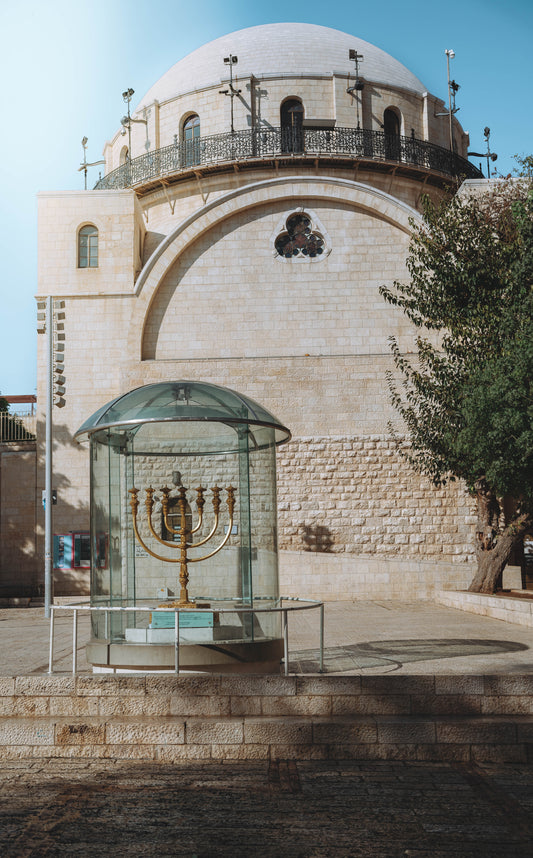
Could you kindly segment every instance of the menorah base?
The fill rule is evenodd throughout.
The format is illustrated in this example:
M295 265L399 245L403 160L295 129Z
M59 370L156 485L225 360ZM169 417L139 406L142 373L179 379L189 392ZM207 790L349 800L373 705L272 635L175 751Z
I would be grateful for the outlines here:
M199 607L206 608L210 607L209 603L202 603L200 606L197 602L191 601L187 598L164 603L157 606L163 608L197 609Z

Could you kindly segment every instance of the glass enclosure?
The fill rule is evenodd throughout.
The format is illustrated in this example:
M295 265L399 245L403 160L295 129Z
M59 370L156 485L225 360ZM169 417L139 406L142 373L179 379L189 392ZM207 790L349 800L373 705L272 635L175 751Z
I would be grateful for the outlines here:
M275 446L289 439L291 433L257 403L230 390L206 383L180 381L147 385L114 400L91 417L79 430L76 437L90 439L91 477L91 604L103 607L179 607L182 642L216 644L280 639L280 614L249 615L238 609L277 606L279 597L278 577ZM101 612L93 614L93 637L113 643L160 643L173 641L174 614ZM219 613L221 608L231 608L229 613Z

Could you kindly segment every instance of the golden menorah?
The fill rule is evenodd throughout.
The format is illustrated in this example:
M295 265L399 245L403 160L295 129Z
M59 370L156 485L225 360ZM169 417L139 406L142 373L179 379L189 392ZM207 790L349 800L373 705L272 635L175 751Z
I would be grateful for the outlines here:
M155 530L152 520L155 490L152 486L145 490L146 494L145 504L150 534L161 544L170 548L179 548L179 557L167 557L159 555L148 547L139 533L137 518L139 489L129 489L134 531L136 539L147 553L158 560L171 563L180 563L179 583L180 587L180 599L173 604L179 607L196 607L195 603L189 600L187 585L189 581L188 564L209 559L218 553L226 544L232 532L235 501L235 489L231 485L226 488L229 519L226 533L220 544L208 554L200 557L188 557L188 550L202 546L209 542L215 534L219 524L221 500L220 493L224 490L217 486L212 488L212 504L214 515L214 522L207 536L194 544L189 539L202 528L206 489L200 486L195 489L198 520L195 526L187 525L187 488L180 486L177 501L180 525L175 529L170 522L170 495L171 489L166 486L160 489L161 494L162 517L167 533L179 537L179 543L165 540Z

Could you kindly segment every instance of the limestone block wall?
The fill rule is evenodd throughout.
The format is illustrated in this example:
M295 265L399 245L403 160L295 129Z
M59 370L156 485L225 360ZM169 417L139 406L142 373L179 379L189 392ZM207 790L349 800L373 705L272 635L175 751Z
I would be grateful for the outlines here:
M253 127L280 127L280 106L289 98L299 98L303 105L305 119L334 119L337 127L357 127L356 99L346 91L353 78L342 74L278 74L262 75L253 79L248 76L239 77L237 67L233 85L241 91L241 97L233 99L233 124L236 131L247 130ZM227 88L229 83L228 67L220 63L220 83L214 86L195 89L157 104L151 103L132 115L147 120L148 124L133 123L131 130L131 152L133 159L155 148L173 145L175 135L182 141L184 121L193 113L200 117L200 137L229 132L231 127L231 99L221 96L221 89ZM395 86L368 82L359 99L359 117L362 128L382 131L384 109L394 106L402 116L401 135L410 136L412 127L418 139L424 139L423 128L424 102L420 94ZM120 154L128 139L120 130L105 147L106 173L120 166ZM430 142L440 142L440 125L435 122L431 128Z
M408 236L374 214L355 210L347 205L300 198L293 203L281 201L233 216L211 229L182 254L166 277L153 301L144 334L143 357L161 360L177 357L248 357L252 355L387 353L387 335L401 334L404 347L412 344L412 331L400 314L391 310L379 296L378 286L406 274L402 261L406 256ZM326 251L322 257L310 261L304 259L284 260L275 256L273 241L284 230L287 216L303 208L310 216L317 232L325 236Z
M354 437L300 438L286 445L280 452L278 483L280 546L284 549L333 554L351 553L389 558L401 556L402 560L434 559L445 562L467 562L473 559L473 528L476 522L474 503L462 484L454 483L438 490L427 480L415 474L401 456L393 440L386 436Z
M209 184L195 185L194 198L176 197L175 214L167 201L154 194L148 207L149 246L153 248L197 205L200 212L170 239L138 279L135 274L140 205L131 192L92 192L64 195L64 212L60 193L42 199L40 292L65 296L65 343L66 407L54 413L55 434L54 465L58 504L54 511L54 532L88 530L88 454L72 437L91 413L121 393L146 383L179 378L208 381L228 386L260 402L292 430L294 439L288 453L280 448L280 546L290 559L291 576L298 557L301 571L320 568L317 591L335 593L323 576L322 558L342 566L342 575L370 575L368 561L396 565L400 557L407 563L469 564L470 506L458 487L440 493L408 473L382 433L392 415L384 381L392 363L386 338L395 333L405 351L412 347L413 333L403 317L379 297L378 285L405 277L409 211L403 203L359 183L318 177L303 179L291 176L240 189L219 202L222 179L214 177L214 198L201 199ZM324 259L277 259L272 247L290 212L305 209L327 242ZM88 280L94 273L76 269L75 253L77 224L88 221L102 223L102 269L92 289ZM39 338L39 399L44 404L44 342ZM431 569L424 567L425 581L419 595L432 586ZM40 471L37 481L37 498L45 478ZM121 277L114 281L114 265L121 267ZM55 222L58 238L54 245L51 224ZM38 538L37 554L42 557L42 539Z
M324 759L452 761L463 762L533 762L533 676L513 675L425 676L416 675L356 676L84 676L24 676L0 678L0 759L98 758L154 760L178 763L187 759L295 760Z
M273 178L270 170L257 165L252 171L245 173L239 172L214 174L207 179L184 180L164 190L158 188L143 197L143 207L148 232L144 247L144 262L166 236L175 229L182 220L200 209L206 200L212 201L227 192L249 185L251 180L258 182ZM406 178L367 171L363 168L358 168L357 181L380 190L407 204L416 210L420 210L421 198L424 193L436 202L442 198L443 192L439 188L414 182ZM279 168L279 174L305 179L314 173L315 168L313 163L291 165L287 168ZM325 177L341 178L350 182L354 178L353 169L331 168L323 167L320 174Z
M37 577L38 567L35 552L36 518L36 445L32 442L25 442L19 445L9 444L0 444L0 595L37 595Z
M38 248L39 260L39 295L46 295L122 293L131 291L134 278L141 266L142 246L145 229L141 208L134 192L130 190L118 191L69 191L40 193L38 197L39 215ZM78 268L78 229L85 224L93 224L99 231L99 263L97 268Z

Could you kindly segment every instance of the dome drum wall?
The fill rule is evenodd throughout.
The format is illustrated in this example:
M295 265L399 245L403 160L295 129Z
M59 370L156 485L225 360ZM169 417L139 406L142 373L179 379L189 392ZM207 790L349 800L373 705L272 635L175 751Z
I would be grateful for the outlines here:
M336 128L357 128L378 131L382 129L384 110L393 105L402 117L401 134L441 146L449 147L448 124L434 114L442 111L443 103L428 93L418 79L396 60L370 44L341 32L313 25L266 25L241 31L203 46L171 68L141 101L133 116L147 119L147 126L134 122L131 129L132 147L131 158L169 146L183 138L183 122L189 114L199 116L201 138L230 132L232 120L235 131L276 128L280 125L280 108L288 98L297 98L302 102L306 124L317 120L333 122ZM106 175L119 168L124 139L121 131L105 148ZM354 48L363 55L362 74L365 84L363 91L352 93L346 92L354 82L354 65L348 54ZM230 52L239 56L234 69L234 89L241 91L230 99L228 70L223 58ZM454 118L457 153L466 158L468 139Z

